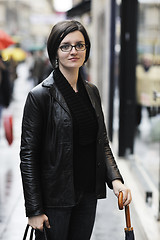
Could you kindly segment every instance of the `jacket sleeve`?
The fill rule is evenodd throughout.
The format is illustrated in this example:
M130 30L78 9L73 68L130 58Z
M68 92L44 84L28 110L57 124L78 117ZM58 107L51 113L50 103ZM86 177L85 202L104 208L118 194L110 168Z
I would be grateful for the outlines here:
M22 178L23 188L25 201L26 213L27 217L39 215L43 213L43 208L41 192L40 175L40 149L41 143L42 129L43 123L40 108L40 106L34 94L31 91L28 95L25 105L24 110L22 122L21 146L20 149L20 157L21 161L20 166Z
M111 149L109 143L106 130L105 125L104 127L104 148L105 152L106 166L106 180L108 187L112 189L113 188L112 183L112 181L118 179L123 183L124 183L124 181L121 175L117 165Z
M102 123L101 121L102 126L102 130L103 134L102 139L103 137L104 151L105 158L106 172L106 182L109 188L113 189L112 182L114 180L119 179L123 184L124 182L124 181L121 175L116 162L109 144L108 136L107 135L106 126L104 120L104 116L101 103L101 100L98 89L95 86L97 98L99 103L100 109L102 116Z

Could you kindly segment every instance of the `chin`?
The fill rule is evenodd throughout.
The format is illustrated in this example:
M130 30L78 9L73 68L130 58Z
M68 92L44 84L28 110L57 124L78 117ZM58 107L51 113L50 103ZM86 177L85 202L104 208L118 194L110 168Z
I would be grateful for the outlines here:
M71 64L62 65L63 68L73 70L74 69L78 69L83 66L83 63L79 64L81 63L71 63L73 64L69 63Z
M75 63L73 64L71 64L67 67L74 68L79 68L84 64Z

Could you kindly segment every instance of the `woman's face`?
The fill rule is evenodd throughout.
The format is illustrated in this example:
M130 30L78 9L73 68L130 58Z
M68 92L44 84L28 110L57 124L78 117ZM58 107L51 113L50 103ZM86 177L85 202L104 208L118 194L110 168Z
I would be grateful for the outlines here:
M59 69L62 70L66 69L67 70L73 68L80 68L83 64L85 60L86 52L86 48L85 50L77 51L75 47L72 47L70 51L68 51L71 44L73 46L77 45L77 49L85 48L84 43L85 45L85 40L83 35L79 30L72 32L65 36L65 37L60 44L60 45L57 52L59 64Z

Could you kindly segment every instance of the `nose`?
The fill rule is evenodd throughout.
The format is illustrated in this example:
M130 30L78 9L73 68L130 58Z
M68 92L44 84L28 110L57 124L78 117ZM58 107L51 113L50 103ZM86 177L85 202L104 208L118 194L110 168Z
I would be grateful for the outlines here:
M71 53L77 53L77 51L75 47L76 46L72 46L72 48L70 52Z

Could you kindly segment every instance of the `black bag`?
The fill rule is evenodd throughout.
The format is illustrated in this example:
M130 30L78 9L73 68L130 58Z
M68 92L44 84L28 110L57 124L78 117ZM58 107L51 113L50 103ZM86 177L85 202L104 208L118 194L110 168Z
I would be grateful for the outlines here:
M30 226L28 223L27 225L24 233L23 240L26 240L28 231ZM46 229L45 224L43 228L44 240L48 240L46 232ZM30 234L29 240L32 240L33 238L34 229L32 227Z

